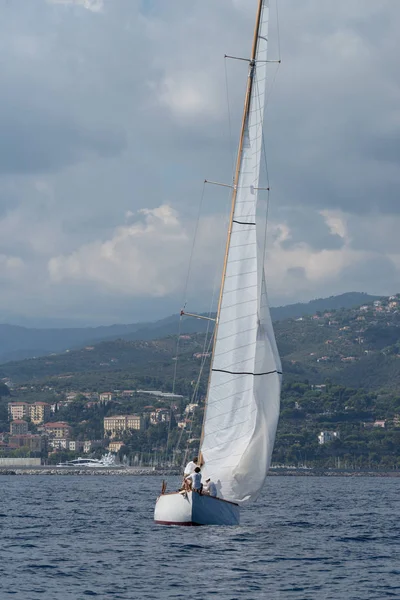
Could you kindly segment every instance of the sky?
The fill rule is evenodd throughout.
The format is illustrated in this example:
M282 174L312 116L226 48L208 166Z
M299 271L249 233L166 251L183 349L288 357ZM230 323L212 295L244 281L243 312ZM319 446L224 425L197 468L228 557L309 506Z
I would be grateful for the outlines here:
M0 321L32 325L55 324L105 324L153 320L178 312L185 300L188 310L207 310L218 275L229 201L227 189L203 185L204 179L230 183L246 80L246 62L224 60L224 54L247 57L250 50L257 1L249 0L0 0L0 55L2 78L0 109ZM400 2L396 0L271 0L270 58L283 60L269 65L265 137L271 190L268 227L267 272L270 303L275 306L354 290L380 295L400 292L400 37Z

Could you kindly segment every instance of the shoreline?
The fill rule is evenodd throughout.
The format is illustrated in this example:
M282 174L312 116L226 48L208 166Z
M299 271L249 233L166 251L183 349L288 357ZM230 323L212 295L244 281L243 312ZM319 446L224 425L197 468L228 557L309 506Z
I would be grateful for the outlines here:
M38 467L12 467L0 469L0 475L35 476L41 475L50 476L132 476L152 476L167 477L178 476L181 474L180 470L174 469L165 469L150 467L127 467L105 468L59 468L51 466L42 466ZM270 470L267 476L314 477L400 477L400 470L375 470L371 469L357 470L351 470L329 469L318 468L312 469L281 468Z

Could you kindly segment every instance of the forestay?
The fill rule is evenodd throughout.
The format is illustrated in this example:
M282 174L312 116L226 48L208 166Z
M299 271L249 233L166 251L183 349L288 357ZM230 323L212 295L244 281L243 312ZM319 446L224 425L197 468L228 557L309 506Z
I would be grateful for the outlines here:
M210 477L217 485L220 497L243 504L257 497L262 487L270 464L279 412L281 377L281 365L277 349L267 301L264 266L264 242L256 225L258 185L262 147L262 131L265 95L269 1L263 1L255 63L250 69L251 91L238 174L237 191L220 308L206 409L201 450L204 462L203 477Z

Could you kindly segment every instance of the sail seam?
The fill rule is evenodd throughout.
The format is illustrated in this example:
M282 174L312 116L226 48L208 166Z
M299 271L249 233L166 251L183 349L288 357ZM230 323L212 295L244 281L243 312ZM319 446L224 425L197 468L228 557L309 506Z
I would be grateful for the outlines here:
M248 319L257 315L254 312L253 314L236 317L232 319L227 319L223 321L224 322L219 324L225 325L239 321L239 320ZM223 338L226 339L226 338L227 337ZM226 336L229 337L231 336Z
M233 222L238 224L245 225L251 225L255 226L257 224L254 222L246 222L240 221L233 219Z
M241 276L246 275L250 275L255 274L258 272L255 270L250 271L241 273L240 274ZM226 278L238 277L238 274L229 274L231 275L227 275ZM246 302L245 300L244 303Z
M274 370L266 372L259 373L245 372L246 371L240 372L235 372L227 370L221 369L217 369L213 368L212 371L225 373L233 375L245 375L258 376L262 376L276 373L282 375L282 371Z
M238 421L240 422L230 424L226 427L222 427L209 431L205 431L204 439L208 437L230 429L237 428L238 424L239 426L248 422L250 416L256 412L257 412L257 408L254 408L243 421ZM253 430L253 426L252 426L239 436L232 438L235 441L239 440Z
M247 404L236 408L231 410L230 413L233 414L237 414L247 408L251 406L252 406L253 402L252 401ZM222 417L226 416L226 411L217 414L212 417L208 419L208 423L213 420ZM233 396L231 396L224 399L225 400L229 398L233 398ZM212 402L215 406L218 402L218 400L217 402ZM236 426L235 422L232 426Z
M228 395L212 401L213 402L210 403L215 405L224 401L232 398L235 396L231 393L228 394ZM247 392L251 392L253 388L252 387L244 390L240 390L234 395L242 394L246 394ZM215 417L211 417L211 419L213 418ZM236 380L231 380L234 381Z
M257 256L252 256L248 257L245 257L237 259L231 260L230 261L230 265L234 263L242 262L250 260L256 260L257 258ZM254 245L257 243L255 242L250 245ZM234 246L237 247L241 247L239 246Z

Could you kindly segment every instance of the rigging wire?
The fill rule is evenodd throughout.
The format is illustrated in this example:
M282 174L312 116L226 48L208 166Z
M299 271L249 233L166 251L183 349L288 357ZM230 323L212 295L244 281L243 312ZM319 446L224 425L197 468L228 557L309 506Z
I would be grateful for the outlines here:
M192 403L196 403L197 398L200 385L206 362L214 340L215 330L215 326L211 335L209 337L210 331L211 321L208 321L204 341L202 354L203 354L197 379L192 396ZM213 289L208 314L209 318L212 315L218 288L219 270L216 265L214 276ZM187 443L184 456L184 462L186 461L189 450L189 440L191 436L193 428L193 423L194 419L192 418L190 422L190 426L188 432ZM223 240L220 241L220 248L222 250ZM182 436L179 437L178 444L179 444Z
M232 131L231 118L231 114L229 94L229 84L227 66L227 56L225 56L224 59L225 84L226 97L227 105L227 111L229 134L229 148L231 157L232 179L233 181L234 175L235 164L234 161L234 151Z
M185 282L183 294L183 309L185 308L187 301L187 294L190 274L194 251L195 246L198 232L201 213L204 199L206 182L204 181L202 186L202 190L197 214L195 229L190 253L188 267ZM182 327L182 314L179 320L178 335L175 360L173 380L172 393L175 393L176 380L177 376L177 371L179 352L180 343Z
M280 34L279 15L278 0L276 0L276 21L277 33L278 53L278 58L280 62L281 60L281 47Z
M202 189L197 214L194 234L190 253L183 294L183 309L185 308L187 301L187 296L191 267L193 259L194 250L196 243L203 203L204 199L206 182L203 181ZM178 333L176 347L175 360L172 387L172 393L175 394L176 386L177 373L182 327L182 314L179 320ZM165 454L165 459L167 459L167 453L168 453L171 430L171 420L173 409L172 407L173 403L171 403L169 421Z
M267 240L268 230L269 212L270 206L270 195L271 193L269 189L267 192L267 202L265 216L264 240L263 247L263 268L265 271L265 261ZM262 153L264 160L265 170L266 168L267 187L270 188L270 179L268 163L265 140L265 136L262 136ZM266 98L265 107L266 108L268 104L271 97L272 93L276 80L279 69L280 63L279 64L275 71L271 86L269 93Z

